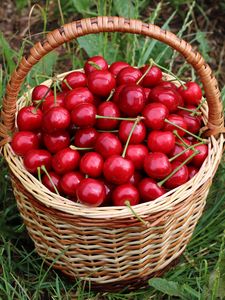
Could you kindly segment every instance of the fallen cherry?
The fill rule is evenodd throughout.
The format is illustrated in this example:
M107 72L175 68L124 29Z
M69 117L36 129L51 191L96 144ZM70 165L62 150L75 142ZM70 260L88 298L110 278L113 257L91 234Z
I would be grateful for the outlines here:
M12 148L15 153L16 154L20 156L24 156L29 150L34 149L38 149L39 147L39 140L37 134L27 131L19 131L21 132L16 132L13 136L11 143Z
M162 187L158 185L156 181L150 178L145 178L139 183L138 187L141 199L145 202L151 201L156 199L166 193L166 190Z
M66 75L62 81L61 85L62 89L67 91L71 89L74 89L80 87L85 87L87 84L87 80L86 75L82 72L78 71L74 71Z
M146 136L146 129L143 123L143 122L140 121L136 126L133 132L130 140L130 144L139 144L143 142ZM123 121L120 123L119 130L119 139L124 143L126 142L132 128L134 124L134 122L130 121Z
M88 75L92 72L98 70L106 70L108 69L108 65L105 59L101 56L92 56L94 57L90 57L86 62L84 66L84 70L86 74L87 75Z
M102 172L104 162L102 157L99 153L93 152L87 152L81 159L80 164L80 168L81 172L91 177L95 178L100 176Z
M49 151L52 153L56 153L61 150L68 147L70 144L70 136L68 132L66 131L56 131L58 132L48 133L44 133L43 136L43 140L44 144L48 150Z
M65 108L69 110L69 111L74 109L78 104L85 103L94 103L94 99L93 95L89 90L88 88L84 87L79 87L77 88L72 90L68 92L64 100L65 106Z
M124 202L129 201L130 203L130 205L137 205L139 202L139 193L137 189L132 184L128 183L127 183L116 187L112 193L113 205L118 206L123 206L127 204Z
M152 152L161 152L165 154L168 154L174 149L175 145L175 137L172 132L168 131L164 131L154 130L149 133L147 141L148 147Z
M165 125L164 121L169 115L169 111L167 107L163 104L159 103L151 103L147 105L142 112L144 119L143 121L145 125L149 128L153 129L158 130L162 129Z
M51 169L52 157L50 153L46 150L40 149L32 149L25 154L24 159L24 165L27 170L32 174L37 174L37 171L38 167L45 166L46 169L49 170Z
M80 155L78 151L70 148L66 148L61 150L54 155L52 159L52 166L56 173L59 174L64 174L71 171L75 170L78 167L80 159Z
M79 184L84 178L84 177L80 172L76 172L72 171L63 175L60 180L60 186L62 190L66 195L75 197L76 195L76 191Z
M17 125L19 130L22 131L35 131L40 129L42 125L42 122L43 114L41 110L36 108L33 106L26 106L28 107L23 107L23 108L19 110L17 117Z

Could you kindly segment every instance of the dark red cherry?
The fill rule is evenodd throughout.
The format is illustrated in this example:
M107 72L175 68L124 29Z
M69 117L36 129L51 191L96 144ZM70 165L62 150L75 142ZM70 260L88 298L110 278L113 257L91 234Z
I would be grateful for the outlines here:
M129 183L137 187L139 182L143 179L143 176L139 173L141 172L135 171L131 178L130 177Z
M94 152L87 152L81 159L80 164L80 168L81 172L93 178L98 177L101 175L103 167L103 163L104 163L102 156L98 153Z
M133 162L135 169L137 169L139 170L143 168L144 160L148 153L148 150L146 146L142 144L139 144L133 145L132 144L128 146L127 149L125 157Z
M207 157L208 155L208 146L204 144L200 145L199 145L195 147L195 150L200 151L200 153L193 157L192 162L193 165L197 167L201 167L201 166Z
M19 110L17 117L17 125L20 131L35 131L40 129L42 125L42 121L43 115L42 111L39 109L37 109L33 106L26 106L28 107L23 107L23 108Z
M116 81L117 81L117 86L119 86L123 84L134 84L141 78L142 74L140 70L130 66L124 68L118 73Z
M116 135L115 134L104 132L106 133L100 133L97 138L95 144L95 151L101 154L103 158L107 158L113 155L120 155L122 152L122 145L120 141Z
M144 87L153 87L155 86L161 81L162 77L162 71L156 66L152 66L149 71L148 71L143 79L140 84ZM149 67L149 65L145 65L144 67L140 68L140 70L142 73L143 74L146 72Z
M150 178L145 178L139 183L138 187L141 199L144 202L146 202L154 200L166 193L166 190L162 187L158 185L156 181Z
M73 89L81 87L85 87L87 84L87 80L86 76L83 72L77 71L73 71L65 76L63 80L61 85L62 89L67 91L71 89L68 88L71 87ZM65 82L66 80L66 84Z
M109 71L105 70L97 70L95 71L90 73L88 77L88 87L91 92L96 95L103 97L107 97L110 93L112 89L114 89L116 82L114 77Z
M80 155L78 151L77 150L73 150L69 148L64 148L66 149L61 150L54 155L52 161L52 166L56 173L59 174L64 174L71 171L75 170L78 167L80 159Z
M188 169L186 165L184 165L173 175L165 182L165 187L171 189L173 189L187 182L189 177ZM172 168L172 172L174 170L181 165L181 162L180 162L175 161L171 163Z
M49 151L52 153L56 153L61 150L68 147L70 144L70 136L68 132L66 131L59 131L61 132L45 133L43 134L43 138L44 144L48 150Z
M51 171L47 174L50 175L48 176L45 174L42 178L42 182L50 191L55 193L56 192L55 189L56 188L59 193L61 192L60 181L60 176L54 172L52 171ZM49 177L52 179L50 181ZM54 186L52 185L54 184ZM53 181L53 184L52 183Z
M150 153L145 157L144 164L144 169L147 174L151 177L155 179L162 179L164 178L171 173L172 169L171 164L169 161L168 157L163 153L157 152L153 152L155 153Z
M149 133L147 141L148 147L152 152L161 152L167 154L168 154L174 149L175 145L175 137L172 132L168 131L164 131L154 130Z
M190 132L195 134L198 133L201 127L201 116L200 118L196 116L191 116L191 112L183 111L185 110L180 110L178 113L179 115L183 117L187 125L187 130Z
M38 149L39 147L39 140L37 134L27 131L19 131L21 132L16 132L13 136L11 143L12 148L15 153L16 154L20 156L24 156L29 150L34 149Z
M70 111L74 109L78 104L85 103L94 103L94 98L92 94L87 87L80 87L78 88L77 88L68 92L65 98L64 102L65 104L65 108L69 110Z
M95 143L96 140L99 134L94 128L91 127L89 128L78 129L75 133L74 140L74 144L76 147L87 148L94 147Z
M143 123L143 122L140 121L136 126L132 134L129 144L139 144L143 142L146 136L146 129ZM127 140L132 128L134 124L134 122L132 121L123 121L120 123L119 132L119 136L120 140L124 143L126 143Z
M202 92L200 86L195 82L188 82L183 86L185 87L181 86L178 89L178 91L181 95L186 105L196 105L196 106L200 104L202 97Z
M178 157L174 159L174 161L178 161L182 162L189 158L193 153L193 150L191 149L187 149L187 147L185 147L179 139L176 139L176 142L179 143L175 145L174 149L170 152L169 157L173 157L184 151L186 148L186 151L182 154L178 156ZM186 144L190 146L191 144L191 142L184 138L183 139L183 140ZM190 159L189 163L191 161Z
M80 202L87 205L92 206L100 206L103 202L104 201L106 196L106 192L104 184L99 180L94 179L90 178L87 178L82 180L79 184L77 188L77 197Z
M87 76L88 75L90 74L90 73L99 69L100 70L107 70L108 68L108 64L105 59L101 56L92 56L94 57L90 57L86 62L84 66L84 70Z
M120 93L120 98L118 104L121 111L126 115L130 117L135 117L141 113L144 107L145 103L146 100L144 91L142 87L137 85L131 84L132 85L125 86Z
M178 90L177 89L177 87L173 82L161 80L157 85L159 87L170 89Z
M49 96L53 95L53 91L48 87L42 84L37 86L33 89L32 94L32 101L35 105L39 103L40 102L36 100L40 100L44 99Z
M108 101L109 102L104 102L100 104L97 110L97 114L101 116L116 117L120 117L120 112L116 104L112 102ZM107 119L107 118L105 119L98 119L96 124L97 128L101 129L102 130L112 130L116 128L119 122L119 120Z
M116 103L117 105L120 100L120 94L123 89L126 85L124 84L122 85L121 85L115 88L115 91L112 98L112 101Z
M129 201L130 205L137 205L139 202L139 193L137 189L132 184L128 183L127 183L116 187L112 193L113 205L118 206L122 206L126 205L126 202Z
M174 114L172 114L167 117L167 120L184 129L187 130L187 124L182 116ZM164 130L168 131L172 131L176 130L180 136L183 136L187 133L181 129L179 129L175 126L171 124L167 123L165 123Z
M75 197L76 195L76 191L79 184L84 178L84 177L80 172L76 172L72 171L63 175L60 180L60 186L62 190L66 195Z
M107 182L103 177L103 179L99 178L100 181L104 184L106 192L106 196L104 202L103 201L102 206L112 206L112 193L115 187L116 186L111 183Z
M109 157L108 157L105 162L103 168L103 172L106 179L106 180L115 184L120 184L127 183L130 179L134 173L134 167L133 162L129 160L118 155L113 155Z
M49 110L54 107L64 107L64 101L65 95L63 93L59 93L56 95L56 99L54 95L48 96L42 104L42 109L43 113L45 113Z
M142 114L144 118L143 122L147 127L152 129L159 130L163 128L165 124L164 121L169 115L169 111L167 107L163 104L159 103L151 103L147 105L142 112Z
M148 98L151 91L151 89L149 88L145 88L147 87L143 88L145 94L146 102L147 104L148 102Z
M54 107L49 110L43 115L43 122L42 127L45 132L50 133L51 133L64 130L68 128L70 124L70 115L67 109L66 109L62 107Z
M43 166L45 166L46 169L49 170L51 169L51 165L52 159L51 155L47 150L37 149L32 149L25 154L24 159L24 165L27 170L31 173L33 174L37 174L37 168Z
M199 169L193 166L188 166L189 180L191 179L198 173Z
M96 109L94 105L90 103L82 103L78 105L77 105L71 113L71 119L73 124L79 127L83 127L81 128L88 127L93 127L96 121L96 113L97 113Z
M115 76L113 77L117 77L118 73L123 69L126 67L127 67L131 66L127 63L122 61L117 61L113 63L112 63L109 68L109 71Z

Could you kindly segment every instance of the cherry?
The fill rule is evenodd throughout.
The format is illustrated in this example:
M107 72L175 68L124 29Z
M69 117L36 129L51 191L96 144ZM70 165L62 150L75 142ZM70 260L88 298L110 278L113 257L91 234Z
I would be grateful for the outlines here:
M113 77L117 77L118 73L123 69L126 67L127 67L131 66L127 63L122 61L117 61L113 63L112 63L109 68L109 71L115 76Z
M78 151L69 148L65 148L56 153L53 157L52 162L52 166L56 173L59 174L64 174L71 171L75 170L78 167L80 159L80 155Z
M113 192L112 194L113 204L116 206L122 206L126 205L126 201L130 201L130 205L137 205L139 202L139 193L137 189L132 184L128 183L127 183L116 187Z
M71 119L73 124L80 127L93 127L96 121L96 113L97 113L96 109L94 105L90 103L81 103L74 108L71 113Z
M23 108L19 110L17 117L17 125L19 130L22 131L35 131L41 128L43 115L42 111L39 109L37 109L33 106L26 106L28 107L23 107Z
M102 157L99 153L93 152L87 152L81 159L80 164L80 168L81 172L91 177L98 177L101 175L103 167L103 162L104 162Z
M56 96L56 98L54 95L48 96L42 104L42 109L43 113L45 113L49 110L54 107L64 107L64 101L65 95L62 93L58 93Z
M106 196L104 201L103 204L105 206L109 206L107 205L111 206L112 204L112 193L114 189L115 186L111 183L108 182L104 179L98 179L104 184L106 192Z
M84 176L79 172L75 172L71 171L63 175L60 180L60 186L62 190L66 195L71 196L76 196L76 191L79 184L84 178Z
M188 177L189 181L191 179L198 173L199 169L193 166L188 166L188 170L189 178Z
M147 105L142 112L142 114L144 118L144 123L147 127L152 129L159 130L163 128L165 124L164 121L169 115L169 111L167 107L163 104L159 103L151 103Z
M115 88L115 89L112 99L113 102L118 103L120 100L120 94L123 89L126 85L124 84L122 85L121 85Z
M179 103L182 103L182 100L180 95L176 90L172 89L165 88L156 86L151 91L149 95L149 101L154 102L158 102L163 104L167 107L170 112L174 112L177 110L177 106L181 104Z
M63 149L68 147L70 144L70 136L68 132L66 131L59 131L61 132L45 133L43 135L43 140L44 144L50 153L55 153Z
M77 71L73 71L65 76L61 84L62 89L66 91L72 89L74 89L80 87L85 87L87 84L87 80L86 76L83 72ZM66 84L65 82L66 80Z
M174 159L174 161L177 161L182 162L189 158L193 153L193 150L189 148L189 149L183 145L182 146L182 142L178 139L175 141L179 144L176 144L172 151L170 152L169 157L172 157L178 156ZM191 144L191 142L184 138L183 137L183 141L187 144L185 145L190 146ZM183 152L183 154L176 156L180 153Z
M120 155L122 151L122 146L120 141L117 136L111 133L110 133L104 132L106 133L100 133L96 140L95 146L95 150L102 155L103 158L107 158L113 155Z
M173 189L187 182L188 180L189 175L187 166L185 165L183 165L180 169L165 182L165 186L170 189ZM172 172L173 171L181 165L181 162L180 162L175 161L171 163L172 168Z
M142 144L137 144L135 145L129 145L127 148L126 154L125 157L133 162L135 169L137 169L139 170L143 168L144 160L148 153L148 150L146 146Z
M105 162L103 168L103 172L106 179L106 180L115 184L120 184L127 183L130 179L134 173L134 167L133 162L129 160L118 155L113 155L109 157L108 157Z
M148 71L143 79L142 78L141 85L144 87L153 87L157 85L161 80L162 78L162 71L156 66L152 66L149 71ZM150 65L145 65L144 67L140 68L140 70L142 73L143 74L148 70L149 66Z
M98 70L106 70L108 69L108 65L105 59L101 56L94 56L90 58L86 61L86 62L84 66L84 70L86 74L87 75L88 75L92 72Z
M198 151L200 151L200 153L194 156L192 160L192 164L196 167L200 167L203 163L207 157L208 155L208 146L204 144L196 146L195 145L195 150Z
M94 98L92 94L87 87L79 87L67 93L67 94L64 101L65 103L65 108L69 110L69 111L74 109L78 104L83 103L94 103Z
M60 181L60 176L54 172L52 171L51 171L47 174L49 175L45 174L42 178L42 183L52 192L56 192L56 190L59 192L61 192ZM51 181L50 179L51 177ZM53 181L53 185L52 183Z
M117 81L117 86L119 86L123 84L134 84L140 79L142 75L141 71L133 67L129 66L124 68L118 73L116 81Z
M28 171L29 172L36 175L38 167L45 166L46 169L49 170L51 169L52 158L50 153L46 150L38 149L32 149L25 154L24 159L24 165L25 167Z
M172 89L177 90L177 86L173 83L169 81L166 81L162 80L156 85L159 87L170 89Z
M77 188L77 198L83 203L87 205L94 206L98 206L102 204L105 199L106 195L106 192L104 184L100 181L95 179L89 178L85 178L87 179L83 179L79 184Z
M146 102L148 102L148 98L151 91L151 89L149 88L144 87L143 89L145 94Z
M168 121L186 130L187 130L187 124L182 116L174 114L172 114L167 117L167 119ZM187 133L181 129L179 129L175 126L169 123L166 123L164 127L164 130L171 131L173 132L175 129L180 136L183 136Z
M115 87L116 83L116 81L112 74L109 71L105 70L97 70L95 71L90 73L88 77L88 87L90 91L94 94L99 96L106 97L110 94L111 90Z
M164 178L171 173L172 169L171 165L167 156L163 153L157 152L153 152L155 153L150 153L145 157L144 164L144 169L147 174L151 177L155 179L162 179Z
M130 140L130 144L139 144L143 142L146 136L146 129L143 123L143 122L140 121L136 126L133 132ZM130 121L123 121L120 123L119 132L119 136L120 140L124 143L126 143L127 140L132 128L134 124L134 122Z
M183 86L185 87L181 86L178 89L178 91L181 95L186 105L188 104L193 105L199 105L201 101L202 97L202 92L200 87L197 83L193 82L188 82Z
M144 107L145 103L146 100L144 91L142 87L137 85L131 84L126 86L125 86L120 93L119 98L120 98L118 104L121 111L126 115L131 117L135 117L140 113L141 113Z
M152 152L161 152L165 154L168 154L174 149L175 145L175 138L171 131L162 131L154 130L149 133L147 141L148 147Z
M84 129L79 129L75 132L74 141L74 145L78 147L85 148L90 148L94 147L95 143L96 140L99 134L94 128L82 128Z
M16 132L13 136L11 143L12 148L16 155L24 156L29 150L34 149L38 149L39 147L39 140L37 134L27 131L19 131L21 132Z
M145 202L151 201L156 199L166 193L166 190L162 187L158 185L156 181L150 178L145 178L139 183L138 187L141 199Z
M143 177L139 172L135 171L131 178L130 177L129 183L137 187L139 182L141 181Z
M199 118L195 116L192 116L191 113L183 110L180 110L178 113L179 115L183 117L187 125L187 130L192 133L197 134L199 132L201 125L201 117Z
M32 92L32 101L34 104L35 105L39 103L39 100L41 100L49 96L53 95L53 91L48 87L42 84L43 85L39 85L34 88Z
M43 122L42 127L44 131L48 133L52 133L58 131L64 130L68 128L70 124L70 115L67 109L66 109L62 107L54 107L49 110L43 115Z
M100 104L97 110L98 115L113 117L120 117L120 113L118 108L116 104L112 102L104 102ZM118 124L119 120L114 119L109 119L105 118L107 119L98 119L97 122L96 126L100 129L105 130L111 130L116 128Z

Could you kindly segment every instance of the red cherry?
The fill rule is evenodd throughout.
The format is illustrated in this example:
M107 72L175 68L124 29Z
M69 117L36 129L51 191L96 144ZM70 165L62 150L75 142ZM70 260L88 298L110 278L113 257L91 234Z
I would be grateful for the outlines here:
M27 170L31 173L33 174L37 174L37 168L43 166L45 166L46 169L49 170L51 169L51 165L52 159L51 155L48 151L40 149L33 149L26 153L24 157L24 165Z
M158 102L163 104L167 107L170 112L173 112L177 110L177 107L182 101L180 94L175 90L173 89L169 89L156 86L151 91L149 95L149 100L152 102Z
M145 157L144 164L144 169L147 174L151 177L157 179L162 179L164 178L171 173L172 169L171 165L167 156L163 153L157 152L153 152L155 153L150 153Z
M97 114L102 116L115 117L120 117L120 113L118 108L116 104L112 102L108 101L110 102L104 102L100 104L97 110ZM99 129L106 130L112 130L116 128L119 122L119 120L107 119L98 119L96 124Z
M105 206L111 206L112 204L112 193L115 186L111 183L107 182L105 179L101 179L103 180L100 179L102 182L104 184L106 192L106 196L104 202L102 204Z
M187 125L183 117L179 115L173 114L172 114L167 117L167 120L181 127L186 130L187 130ZM184 136L186 134L183 130L179 129L175 126L171 124L167 123L165 123L164 130L168 131L172 131L176 130L180 136Z
M50 176L51 180L49 178L46 174L42 177L42 182L50 191L55 193L56 192L54 186L55 186L59 193L61 192L60 181L60 176L54 172L51 171L47 174ZM53 181L54 187L52 184ZM51 181L52 179L52 183Z
M120 100L120 94L123 89L126 85L124 84L122 85L121 85L115 88L115 91L113 95L112 100L113 102L118 103Z
M153 132L152 130L148 136L147 142L149 149L153 152L161 152L167 154L171 152L174 149L175 145L175 138L172 132L168 131L162 131L154 130Z
M71 117L72 123L79 127L93 127L96 121L96 113L97 113L96 109L94 105L90 103L82 103L78 105L77 105L71 113Z
M143 122L140 121L136 126L133 132L129 143L132 144L139 144L143 142L146 136L146 129L143 123ZM120 140L124 143L126 143L127 140L132 128L134 124L134 122L132 121L123 121L120 123L119 132L119 136Z
M143 177L139 172L135 171L131 178L130 177L129 183L137 187L139 182L141 181Z
M119 86L123 84L134 84L141 78L142 74L140 70L130 66L124 68L118 73L117 78L117 86Z
M106 133L100 133L96 140L95 147L96 152L100 153L101 154L103 158L107 158L113 155L120 155L122 151L122 145L120 141L117 136L111 133L104 132Z
M24 156L29 150L34 149L38 149L39 145L39 140L37 134L27 131L19 131L21 132L16 132L13 136L11 143L12 148L16 155Z
M149 88L144 87L143 89L145 94L146 102L148 102L148 98L151 91L151 89Z
M193 157L192 162L194 166L199 167L201 166L207 157L208 155L208 146L204 144L200 145L199 145L195 147L195 150L200 151L200 153Z
M109 71L105 70L97 70L95 71L90 73L88 77L88 87L90 91L94 94L99 96L106 97L110 94L111 90L115 87L116 83L115 79L111 73Z
M141 82L141 85L145 87L153 87L155 86L161 81L162 77L162 71L156 66L152 66L145 76ZM149 67L149 65L145 65L144 67L140 68L140 70L142 73L143 74L146 72Z
M185 165L184 165L173 175L165 182L165 186L170 189L173 189L187 182L188 180L189 175L187 166ZM174 170L181 165L181 162L180 162L175 161L171 163L172 168L172 172Z
M159 103L151 103L146 106L145 107L142 113L142 114L144 118L144 124L149 128L157 130L162 129L164 126L164 121L169 115L169 111L167 107L163 104Z
M32 92L32 101L35 105L39 103L40 102L36 100L41 100L49 96L53 95L53 91L48 87L44 85L39 85L35 87Z
M43 118L43 122L42 127L44 131L48 133L52 133L58 131L64 130L68 128L70 124L70 115L67 109L66 109L62 107L53 107L44 114Z
M74 141L74 145L77 147L85 148L94 147L95 143L96 140L99 134L94 128L85 128L81 129L78 129L75 133Z
M109 157L108 157L105 162L103 167L103 171L104 175L107 180L107 181L111 182L115 184L120 184L127 183L130 179L134 173L134 167L133 163L129 160L122 157L118 155L113 155Z
M133 162L135 169L141 169L143 168L144 160L148 153L148 150L146 146L142 144L139 144L135 145L129 145L127 148L126 154L125 157Z
M64 101L65 95L62 93L60 93L56 95L56 99L54 95L48 96L42 104L42 109L43 113L45 113L49 110L54 107L64 107Z
M83 72L77 71L73 71L65 76L62 82L61 86L63 90L70 90L67 84L71 87L73 89L80 87L85 87L87 84L87 80L86 76ZM67 83L66 85L65 80Z
M67 94L64 101L65 103L65 108L69 110L69 111L74 109L78 104L85 103L94 103L94 98L91 92L85 87L79 87L67 93Z
M37 109L33 106L26 106L28 107L23 107L23 108L19 110L17 117L17 125L20 131L35 131L41 128L42 123L42 119L43 115L41 110L39 109Z
M189 181L191 179L198 173L199 169L193 166L188 166L189 179L188 177Z
M73 150L69 148L64 148L66 149L61 150L54 155L52 161L52 166L56 173L59 174L64 174L71 171L75 170L78 167L80 159L80 155L78 151L77 150Z
M105 59L101 56L92 56L94 57L90 57L86 62L84 66L84 70L86 74L87 75L88 75L92 72L97 70L98 69L94 66L94 64L96 65L98 66L100 70L106 70L108 69L108 65ZM95 63L93 64L91 63Z
M186 105L188 104L193 105L199 105L201 101L202 97L202 92L200 87L197 83L193 82L187 82L184 86L186 87L180 86L178 89L178 91L181 95Z
M102 157L99 153L93 152L88 152L81 158L80 165L80 169L82 173L86 174L91 177L98 177L101 175L103 167L103 162L104 162Z
M142 112L146 100L144 91L142 87L137 85L132 84L132 85L125 86L120 93L120 99L118 104L121 111L126 115L131 117L135 117Z
M87 178L81 181L77 188L77 198L83 203L87 205L94 206L98 206L102 204L105 199L106 195L106 192L104 184L100 181L95 179Z
M157 85L159 87L170 89L178 90L177 89L177 87L173 82L161 80Z
M181 145L178 145L176 144L173 150L170 152L169 157L173 157L180 153L186 149L186 151L182 154L173 160L176 161L182 162L184 161L190 157L193 153L193 151L192 149L188 149L187 151L186 147L182 146L182 144L182 142L178 139L175 141L181 144ZM188 140L184 138L183 139L183 140L186 144L190 146L191 144L192 143ZM191 161L190 159L189 163Z
M84 176L79 172L74 172L72 171L67 173L62 176L60 182L60 186L62 190L66 195L71 196L76 196L76 191L79 184L84 178Z
M48 150L48 151L52 153L56 153L61 150L68 147L70 144L70 136L68 132L66 131L60 131L62 132L45 133L43 134L43 138L44 144Z
M190 132L195 134L198 133L201 127L201 118L199 118L195 116L191 116L191 113L183 110L180 110L178 113L179 115L183 117L187 125L187 130Z
M151 201L156 199L166 193L166 190L162 187L158 185L156 181L150 178L145 178L139 183L138 187L141 199L145 202Z
M109 68L109 70L114 76L115 77L117 76L120 71L126 67L127 67L131 66L127 63L122 61L117 61L113 63L112 63Z
M130 205L137 205L139 202L139 194L137 188L135 188L132 184L128 183L126 183L115 188L112 194L113 204L116 206L122 206L126 205L126 201L130 201Z

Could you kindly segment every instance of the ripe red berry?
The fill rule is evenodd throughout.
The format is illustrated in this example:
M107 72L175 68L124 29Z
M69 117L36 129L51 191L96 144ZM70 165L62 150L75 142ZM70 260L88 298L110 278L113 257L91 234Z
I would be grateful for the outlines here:
M165 182L165 186L170 189L176 188L177 187L187 182L188 180L189 175L187 166L185 165L184 165L173 175ZM174 170L181 165L181 162L180 162L175 161L171 163L172 168L172 172Z
M178 89L178 91L181 95L186 105L199 105L201 101L202 97L202 92L200 86L195 82L188 82L184 85L186 87L180 86Z
M49 151L52 153L56 153L61 150L68 147L70 144L70 136L68 132L66 131L59 131L61 132L45 133L43 135L43 140L44 144L48 150Z
M144 122L138 122L132 134L129 144L139 144L143 142L146 136L146 129L143 123ZM134 122L132 121L123 121L120 123L119 132L119 136L120 140L124 143L126 143L127 140L132 128L134 124Z
M87 148L94 147L96 140L99 134L94 128L90 127L91 128L87 128L77 129L75 133L74 140L74 144L76 147Z
M127 67L131 66L127 63L122 61L117 61L113 63L112 63L109 68L109 71L115 76L113 77L117 77L118 73L123 69L126 67Z
M173 157L182 152L186 149L186 151L182 154L178 156L178 157L173 160L176 161L182 162L189 158L193 153L193 150L191 149L187 149L187 147L181 144L183 143L178 139L175 141L179 144L176 144L172 151L169 153L169 157ZM183 137L183 141L189 146L191 145L191 142L188 140L184 138ZM191 161L190 159L189 163Z
M200 153L193 157L192 162L193 165L197 167L201 167L201 166L207 157L208 155L208 146L204 144L200 145L199 145L195 147L195 150L200 151Z
M82 103L94 103L94 98L92 94L87 87L79 87L68 92L65 98L64 102L65 104L65 108L69 110L69 111L73 110L76 106Z
M123 89L126 85L124 84L122 85L121 85L115 88L115 90L113 94L112 101L117 104L118 104L118 103L120 100L120 94Z
M188 166L189 180L191 179L198 173L199 169L193 166Z
M108 69L108 65L105 59L101 56L92 56L94 57L90 57L86 62L84 66L84 70L87 76L88 75L90 74L90 73L99 69L102 70L106 70ZM97 65L97 69L96 67Z
M116 104L112 102L108 101L110 102L104 102L100 104L97 110L97 114L102 116L115 117L120 117L120 112ZM112 130L116 128L119 122L119 120L113 119L109 119L105 118L107 119L98 119L96 125L99 129L104 130Z
M123 84L134 84L141 78L142 74L140 70L130 66L124 68L118 73L116 81L117 81L117 86L119 86Z
M114 190L112 194L113 204L116 206L122 206L126 205L126 202L129 201L130 205L137 205L139 202L139 193L137 189L132 184L128 183L127 183L116 187Z
M41 128L43 115L42 111L39 109L37 109L33 106L26 106L28 107L23 107L23 108L19 110L17 117L17 125L19 130L22 131L35 131L40 129Z
M19 131L21 132L16 132L13 136L11 143L12 148L16 155L24 156L29 150L34 149L38 149L39 147L39 140L37 134L27 131Z
M97 70L95 71L90 73L88 77L88 87L91 92L96 95L103 97L107 97L110 93L112 89L114 89L116 82L114 77L109 71L105 70Z
M161 80L162 78L162 71L156 66L152 66L143 79L140 84L145 87L153 87L157 85ZM140 69L143 75L146 72L149 67L149 65L145 65L145 66Z
M60 181L60 176L54 172L52 171L51 171L47 174L49 175L45 174L42 178L42 182L50 191L55 193L55 188L58 189L56 190L60 193L61 192ZM51 180L49 178L50 176ZM53 183L52 185L52 181ZM53 187L53 184L54 184L54 185ZM55 187L54 189L54 186L55 186Z
M143 178L142 174L140 172L136 171L135 171L131 178L130 177L129 183L135 186L136 187L137 187L139 183Z
M31 173L33 174L37 174L37 171L38 167L45 166L46 169L49 170L51 169L52 158L50 153L48 151L40 149L33 149L31 150L25 154L24 159L24 165L27 170Z
M54 95L48 96L42 104L42 112L45 113L49 110L54 107L64 107L64 101L65 95L62 93L58 94L56 95L56 99Z
M47 97L53 95L53 91L48 87L42 84L43 85L39 85L34 88L32 92L32 101L35 105L39 103L39 100L45 99Z
M163 128L165 123L164 120L168 117L169 113L169 111L167 107L163 104L159 103L151 103L147 105L142 112L142 114L144 118L143 122L147 127L152 129L159 130Z
M70 90L68 86L69 86L73 89L80 87L85 87L87 84L87 80L86 76L83 72L77 71L73 71L65 76L63 80L61 85L62 89L68 91ZM66 80L67 84L65 82Z
M147 141L148 147L152 152L161 152L167 154L168 154L174 149L175 145L175 137L172 132L168 131L162 131L154 130L149 133Z
M161 80L157 85L159 87L171 89L177 90L177 87L173 82Z
M76 196L76 191L79 184L84 178L84 177L80 172L76 172L72 171L63 175L60 180L60 186L62 190L66 195L74 197Z
M127 149L125 157L133 162L135 169L137 169L139 170L143 168L144 160L148 153L148 150L146 146L142 144L139 144L133 145L132 144L128 146Z
M97 113L96 109L94 105L90 103L82 103L78 105L77 105L71 113L71 119L73 124L77 126L82 128L89 127L93 127L96 121L96 113Z
M117 136L111 133L104 132L106 133L100 133L96 140L95 145L95 151L101 154L103 158L107 158L113 155L120 155L122 152L122 145L120 141Z
M185 110L180 110L178 113L179 115L183 117L187 125L187 130L192 133L197 134L199 132L201 125L201 117L192 116L191 113L192 112L183 111ZM187 108L189 108L188 106Z
M59 174L64 174L71 171L75 170L78 167L80 159L80 155L78 151L77 150L73 150L69 148L64 148L66 149L61 150L54 155L52 161L52 166L56 173Z
M167 120L180 127L186 130L187 130L187 124L182 116L174 114L172 114L167 117ZM168 131L172 131L176 130L180 136L183 136L187 133L181 129L179 129L175 126L171 124L167 123L165 123L164 130Z
M144 164L144 169L147 174L151 177L155 179L162 179L164 178L171 173L172 169L171 164L169 161L168 157L163 153L157 152L153 152L155 153L150 153L145 157Z
M49 110L43 115L43 122L42 127L45 132L50 133L51 133L67 129L69 127L70 123L70 115L67 109L66 109L62 107L54 107Z
M101 175L103 167L103 163L104 163L102 156L98 153L94 152L87 152L81 159L80 164L80 168L81 172L93 178L98 177Z
M162 187L158 185L156 181L150 178L145 178L139 183L138 187L140 195L141 198L143 202L146 202L154 200L166 193L166 190Z

